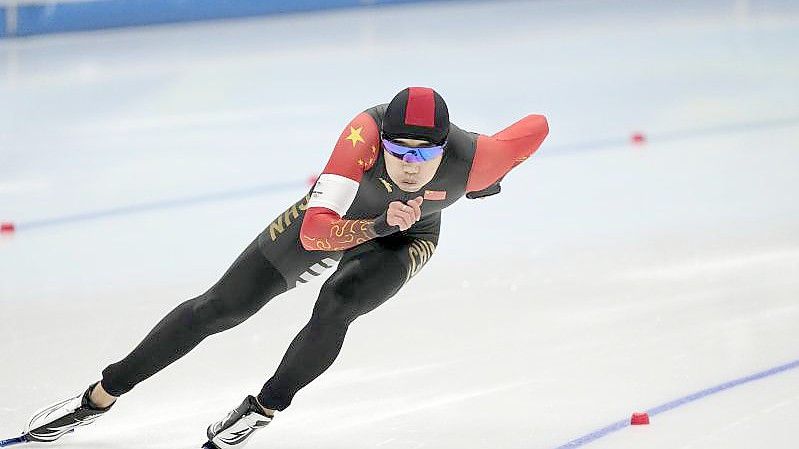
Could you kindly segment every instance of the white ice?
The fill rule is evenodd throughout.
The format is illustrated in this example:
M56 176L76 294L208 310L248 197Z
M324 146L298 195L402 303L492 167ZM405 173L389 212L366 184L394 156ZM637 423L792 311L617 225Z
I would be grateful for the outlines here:
M531 112L547 115L552 133L537 154L506 177L501 195L480 201L463 200L445 212L441 242L431 262L396 297L352 326L340 358L328 372L297 395L293 405L253 441L252 448L553 449L637 412L733 380L799 359L799 3L792 1L609 1L550 0L525 2L446 2L0 41L0 219L19 222L19 232L0 240L0 437L16 436L34 409L86 388L106 365L122 358L168 310L211 285L259 231L306 190L304 180L321 169L342 126L361 109L385 101L406 85L432 85L446 97L455 124L490 134ZM277 298L243 325L207 340L193 352L121 398L112 414L56 444L65 448L193 448L203 442L205 427L263 384L310 313L321 279ZM585 445L590 448L709 449L794 448L799 417L799 368L723 391L653 417L650 425L624 428ZM25 229L24 225L71 215L285 182L296 188L112 217ZM648 135L646 146L629 145L629 135L637 130Z

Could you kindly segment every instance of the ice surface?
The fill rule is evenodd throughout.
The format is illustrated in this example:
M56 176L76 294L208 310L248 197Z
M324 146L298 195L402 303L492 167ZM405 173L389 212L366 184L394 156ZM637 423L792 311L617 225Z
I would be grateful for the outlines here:
M799 4L788 1L567 1L449 2L0 41L0 219L19 222L20 232L0 238L0 436L15 436L35 408L85 388L107 364L122 358L169 309L210 286L266 223L305 192L304 180L323 167L335 138L350 117L408 85L434 85L447 99L453 121L464 128L491 134L530 112L548 116L552 133L538 153L506 178L501 196L459 203L445 211L440 245L430 263L395 298L353 324L341 356L329 371L299 394L291 408L255 437L253 448L555 448L639 411L799 358L799 200ZM259 389L309 315L320 280L279 297L243 325L215 337L120 400L113 413L59 443L64 448L192 448L203 442L205 427ZM598 448L794 448L793 426L799 421L799 370L792 370L709 396L652 418L652 425L622 429L585 446ZM281 184L292 185L272 191L85 221L51 222L62 216ZM639 130L648 136L646 146L629 145L629 136Z

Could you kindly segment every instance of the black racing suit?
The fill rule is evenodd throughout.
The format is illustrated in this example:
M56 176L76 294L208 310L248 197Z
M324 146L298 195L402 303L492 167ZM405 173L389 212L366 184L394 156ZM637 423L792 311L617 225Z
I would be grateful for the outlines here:
M112 395L119 396L187 353L206 337L233 327L250 317L272 298L310 279L339 261L337 268L322 286L310 320L291 343L275 374L266 383L257 398L265 407L278 410L288 407L295 393L325 371L337 357L349 325L355 318L372 310L390 298L427 263L438 244L441 211L464 195L475 152L477 135L451 125L447 144L439 167L433 179L418 192L403 192L391 179L386 171L383 151L379 151L374 165L364 173L355 200L343 218L373 218L384 213L391 201L407 201L427 191L435 191L434 200L425 200L422 205L422 218L406 231L378 237L344 251L308 251L301 244L298 236L311 192L283 212L249 245L218 282L205 293L182 303L164 317L134 350L122 360L107 367L103 372L102 387ZM366 111L379 125L387 105L381 105Z

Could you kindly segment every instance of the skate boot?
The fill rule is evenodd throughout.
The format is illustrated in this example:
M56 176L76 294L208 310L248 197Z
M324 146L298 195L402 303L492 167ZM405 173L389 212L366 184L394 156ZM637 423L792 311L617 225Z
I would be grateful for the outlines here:
M78 396L52 404L36 412L31 419L26 428L23 436L27 441L36 442L49 442L54 441L77 427L90 424L111 408L113 404L105 408L95 407L89 400L90 394L96 383L89 386L87 390Z
M209 426L207 430L208 441L202 447L206 449L216 449L241 448L254 431L264 427L272 421L272 417L265 415L261 407L253 396L249 395L242 403L228 414L226 418Z

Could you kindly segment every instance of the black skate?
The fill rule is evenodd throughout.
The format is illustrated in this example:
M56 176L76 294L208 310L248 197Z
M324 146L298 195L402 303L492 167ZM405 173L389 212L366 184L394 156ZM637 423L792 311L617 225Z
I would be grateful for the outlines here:
M250 394L240 405L229 413L226 418L209 426L207 430L208 441L202 447L206 449L216 449L241 448L245 444L252 433L258 429L262 428L269 424L273 418L265 415L262 409L255 398Z
M96 384L92 384L86 391L75 397L48 406L36 412L31 419L26 428L22 438L30 442L51 442L72 431L77 427L91 424L114 405L104 408L98 408L90 403L89 397L93 388Z

